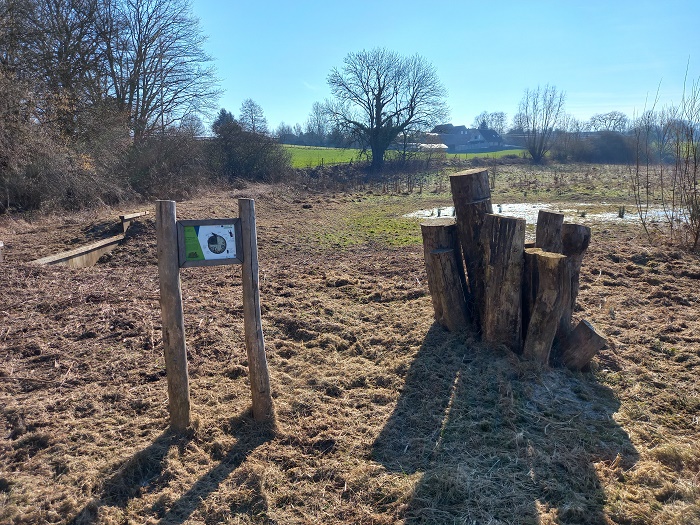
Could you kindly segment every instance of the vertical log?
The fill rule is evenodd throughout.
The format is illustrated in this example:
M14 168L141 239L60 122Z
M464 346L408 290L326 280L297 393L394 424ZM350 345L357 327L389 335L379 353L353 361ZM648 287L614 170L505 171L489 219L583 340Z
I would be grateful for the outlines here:
M599 350L605 347L607 341L605 337L597 331L593 325L586 320L582 320L563 342L561 346L561 353L558 360L566 367L572 370L581 370L586 366Z
M190 402L188 372L184 324L184 317L179 268L176 217L176 202L159 200L156 203L157 246L163 343L167 378L168 402L171 429L182 432L190 425Z
M468 327L470 319L466 305L463 284L458 267L461 263L461 258L458 251L454 249L439 249L431 252L429 257L431 261L429 272L433 273L432 280L437 288L433 300L439 303L439 309L436 307L436 321L450 331L454 332Z
M539 210L538 215L538 219L536 227L536 236L535 247L540 248L545 252L562 253L562 227L564 219L564 215L560 213L549 212L544 210Z
M522 348L522 285L524 258L525 220L490 214L486 214L480 233L480 243L483 253L482 265L483 271L483 286L482 299L478 304L479 317L481 321L482 338L486 342L505 345L518 354Z
M259 287L259 272L254 199L238 199L239 213L241 221L241 230L243 259L242 272L244 327L244 334L246 347L251 388L253 416L256 421L271 421L274 417L269 374L264 344L264 337L262 329Z
M548 364L553 342L558 328L563 300L568 299L570 282L566 257L561 254L546 252L539 248L527 248L525 252L525 264L523 294L523 317L524 337L523 354L525 358Z
M467 273L470 302L468 306L475 314L475 319L477 326L481 323L476 305L483 302L483 279L482 256L479 244L481 230L486 214L493 214L488 176L488 171L484 169L473 169L457 173L450 176L450 182L455 211L459 237Z
M436 320L443 318L441 295L442 289L435 281L435 272L432 268L433 260L431 253L436 250L447 249L453 249L456 259L456 271L458 272L461 289L463 293L467 293L466 281L458 237L457 227L454 219L450 218L432 219L421 223L421 229L427 278ZM464 299L466 308L467 295Z
M559 329L557 335L557 340L562 341L568 337L572 330L571 324L579 289L580 271L585 253L590 243L591 236L591 232L590 228L584 225L565 223L562 228L562 253L567 256L567 264L569 268L570 286L570 296L567 301L563 304Z

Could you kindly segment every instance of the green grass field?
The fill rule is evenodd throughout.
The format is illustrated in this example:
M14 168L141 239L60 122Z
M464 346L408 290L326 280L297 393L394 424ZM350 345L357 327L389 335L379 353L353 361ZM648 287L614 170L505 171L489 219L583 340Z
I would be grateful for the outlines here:
M354 149L303 146L287 145L283 146L290 152L292 157L292 166L295 168L301 168L316 167L322 165L347 163L358 160L360 149Z
M360 150L352 148L335 148L306 146L284 145L284 148L290 152L292 157L292 166L295 168L303 168L316 167L322 165L342 164L359 160ZM499 158L508 155L521 155L523 150L517 149L511 149L492 152L476 153L472 153L446 154L448 158L470 159L475 157L490 158Z

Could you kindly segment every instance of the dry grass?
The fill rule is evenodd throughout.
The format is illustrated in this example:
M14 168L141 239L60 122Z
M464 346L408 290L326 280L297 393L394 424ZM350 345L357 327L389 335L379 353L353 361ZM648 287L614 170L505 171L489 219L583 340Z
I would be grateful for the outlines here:
M238 267L191 268L182 271L194 425L186 437L168 434L153 219L134 225L125 244L92 269L41 268L22 263L37 245L43 255L57 251L68 241L108 227L107 215L26 222L3 217L0 227L7 255L0 274L0 522L13 524L56 523L199 523L544 523L700 523L700 397L696 371L700 363L699 258L667 247L646 245L637 228L598 227L583 269L579 315L590 319L609 336L611 344L584 374L535 367L503 349L484 347L469 334L449 334L433 324L420 245L392 243L387 228L356 232L358 214L377 220L448 202L447 195L400 196L295 194L286 188L261 186L178 204L181 219L236 215L236 196L254 196L258 215L263 317L278 428L260 427L250 419ZM399 220L396 235L402 235L405 223Z

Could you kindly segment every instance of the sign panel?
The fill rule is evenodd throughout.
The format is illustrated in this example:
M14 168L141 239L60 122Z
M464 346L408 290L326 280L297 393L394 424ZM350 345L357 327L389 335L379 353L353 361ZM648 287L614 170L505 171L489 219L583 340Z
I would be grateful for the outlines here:
M241 264L243 260L241 245L240 218L228 219L184 220L177 222L179 262L179 267L204 266L230 264Z

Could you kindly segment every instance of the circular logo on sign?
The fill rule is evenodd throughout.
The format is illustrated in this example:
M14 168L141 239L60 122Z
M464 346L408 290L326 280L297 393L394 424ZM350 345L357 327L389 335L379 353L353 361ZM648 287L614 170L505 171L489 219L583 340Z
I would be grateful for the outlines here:
M207 243L208 249L215 254L222 254L226 250L227 244L225 238L217 234L213 234L208 238Z

